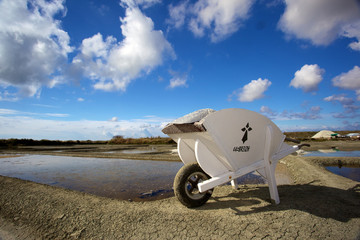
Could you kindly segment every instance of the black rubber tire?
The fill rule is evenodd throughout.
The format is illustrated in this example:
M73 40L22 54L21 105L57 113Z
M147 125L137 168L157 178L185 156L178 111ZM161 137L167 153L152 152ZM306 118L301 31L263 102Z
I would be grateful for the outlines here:
M175 177L174 184L174 189L175 195L181 203L185 206L189 208L199 207L206 203L211 196L213 191L212 189L204 193L200 193L197 188L197 183L204 181L210 178L201 168L197 163L192 163L190 164L185 164L178 172Z

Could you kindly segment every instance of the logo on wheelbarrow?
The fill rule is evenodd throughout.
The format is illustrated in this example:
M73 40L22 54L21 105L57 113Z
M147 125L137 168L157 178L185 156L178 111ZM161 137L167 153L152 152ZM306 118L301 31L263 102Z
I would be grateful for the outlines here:
M244 134L242 138L243 144L248 140L248 131L249 133L252 129L249 125L249 123L247 123L247 124L244 128L240 129L244 132Z
M241 140L242 140L243 144L248 140L248 132L252 131L252 129L249 124L248 122L245 127L241 129L244 134ZM249 152L250 148L250 146L235 146L233 149L234 152Z

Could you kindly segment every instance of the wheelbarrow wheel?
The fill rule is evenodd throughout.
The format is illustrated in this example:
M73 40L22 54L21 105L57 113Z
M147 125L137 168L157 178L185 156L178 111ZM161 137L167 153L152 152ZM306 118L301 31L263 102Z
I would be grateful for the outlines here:
M197 163L192 163L190 164L186 164L180 169L176 175L174 182L174 189L175 195L182 204L189 208L198 207L206 203L212 194L212 189L207 191L201 194L198 189L197 184L202 182L210 178L201 168Z

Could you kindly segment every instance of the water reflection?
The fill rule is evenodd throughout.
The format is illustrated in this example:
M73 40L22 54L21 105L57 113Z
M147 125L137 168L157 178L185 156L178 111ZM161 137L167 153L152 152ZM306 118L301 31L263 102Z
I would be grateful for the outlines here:
M349 167L330 166L326 167L326 169L330 171L332 171L331 172L339 175L345 177L352 179L352 180L360 182L360 168L350 167Z
M152 200L160 199L173 196L173 192L172 187L174 178L179 169L183 166L183 162L152 161L96 158L90 158L59 156L38 155L25 155L17 157L10 157L0 158L0 175L19 178L25 180L56 186L89 193L100 196L126 200L131 199L135 201ZM238 184L258 184L265 183L264 179L259 175L255 173L250 173L238 179Z
M306 152L304 156L321 157L360 157L360 151L338 151L334 149L328 149L324 150L321 150L309 152Z
M122 150L121 153L128 154L137 154L150 153L158 151L154 148L152 149L142 150L138 149Z
M356 181L360 181L360 168L356 167L343 167L344 163L340 160L338 160L337 165L338 166L330 166L326 167L326 169L333 173L343 176ZM304 156L321 157L360 157L360 151L339 151L335 149L327 149L325 150L320 150L306 153Z
M183 164L178 162L149 161L114 159L69 157L63 156L29 155L13 158L0 158L0 174L6 176L19 178L45 184L67 188L102 196L120 199L132 199L136 201L148 196L160 198L172 195L172 186L174 177Z

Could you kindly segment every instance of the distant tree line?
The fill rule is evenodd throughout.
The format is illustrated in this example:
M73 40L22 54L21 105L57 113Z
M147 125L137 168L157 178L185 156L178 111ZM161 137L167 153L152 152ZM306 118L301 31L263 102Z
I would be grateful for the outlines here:
M4 147L11 148L19 146L54 146L82 144L176 144L171 138L167 137L157 137L135 138L126 138L120 135L116 135L110 140L69 140L65 141L59 140L50 140L44 139L40 140L26 139L18 139L14 138L8 139L0 139L0 147ZM311 140L311 137L317 133L312 131L310 132L283 132L287 137L295 139L302 141ZM342 135L345 135L352 132L360 132L358 131L338 131L336 132Z
M109 144L172 144L176 143L170 138L166 137L155 137L137 138L124 138L123 136L119 135L117 135L107 142Z
M122 136L115 136L110 140L68 140L64 141L60 140L50 140L44 139L40 140L26 139L18 139L14 138L8 139L0 139L0 147L4 147L11 148L19 146L54 146L84 144L172 144L176 143L170 138L164 137L158 137L136 138L125 138Z

